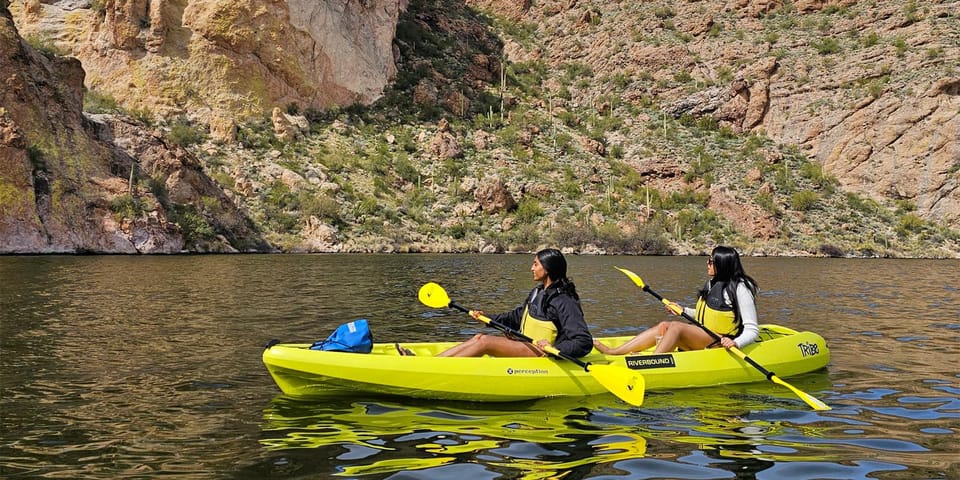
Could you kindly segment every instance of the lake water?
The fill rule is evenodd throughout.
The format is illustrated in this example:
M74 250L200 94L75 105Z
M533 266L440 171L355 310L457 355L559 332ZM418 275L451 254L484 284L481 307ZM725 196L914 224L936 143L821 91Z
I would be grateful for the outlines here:
M367 317L377 341L462 340L482 327L457 311L432 311L418 302L416 292L425 281L439 282L458 304L492 313L515 307L532 286L529 255L232 255L148 257L106 256L0 257L0 477L98 479L130 478L319 479L325 478L404 479L647 479L869 479L960 478L960 353L960 260L744 258L746 270L761 283L760 321L816 331L827 339L833 358L826 370L787 379L792 385L826 402L834 409L817 413L787 389L771 382L670 392L649 392L643 407L631 407L613 396L492 404L359 397L303 402L283 397L259 360L263 344L273 337L289 343L321 340L343 321ZM690 305L707 272L703 257L572 257L569 272L582 296L588 322L596 335L633 334L662 319L675 318L612 267L629 268L664 297Z

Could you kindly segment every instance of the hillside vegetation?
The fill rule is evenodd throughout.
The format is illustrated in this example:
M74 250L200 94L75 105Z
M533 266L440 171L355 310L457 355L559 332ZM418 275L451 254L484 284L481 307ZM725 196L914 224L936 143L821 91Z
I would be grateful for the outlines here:
M205 170L249 215L269 243L284 251L397 252L530 251L549 244L584 253L697 254L720 244L732 244L748 254L857 256L956 257L960 251L960 233L928 211L918 212L916 200L844 184L802 142L788 142L783 131L774 136L752 118L755 100L730 113L737 82L750 92L775 70L792 77L789 85L767 86L767 98L783 90L821 90L829 83L831 95L796 108L807 115L828 117L848 102L910 97L909 85L929 85L935 78L957 76L958 20L947 2L839 2L802 12L790 1L758 13L734 8L703 14L714 2L546 2L523 9L496 1L470 5L443 0L411 3L397 27L398 75L382 99L371 105L321 111L292 103L272 117L241 122L234 143L209 140L206 126L181 119L161 122L172 141L199 156ZM925 23L934 36L946 30L942 45L922 45L859 19L887 17L901 30ZM856 76L845 66L864 57L882 59L874 75ZM900 71L899 55L920 59L922 67ZM89 111L104 111L103 98L88 93ZM216 234L215 230L180 225L197 229L195 240ZM960 158L945 177L957 184Z

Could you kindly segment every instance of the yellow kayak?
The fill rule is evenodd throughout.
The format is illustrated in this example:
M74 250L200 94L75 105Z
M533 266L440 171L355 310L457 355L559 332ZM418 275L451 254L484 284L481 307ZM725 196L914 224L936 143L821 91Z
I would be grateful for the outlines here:
M369 354L310 350L310 344L276 344L265 349L262 356L264 364L283 393L296 398L347 393L381 394L434 399L494 402L515 401L561 396L583 396L609 393L607 389L582 367L571 361L550 357L522 358L451 358L433 356L458 342L433 342L429 343L404 343L404 347L412 351L414 356L400 356L394 344L375 344ZM640 373L644 378L647 390L662 390L765 381L766 377L757 369L726 349L715 349L657 354L649 352L610 356L595 351L581 360L594 365L615 365ZM823 337L810 331L798 332L780 325L762 325L758 341L741 349L745 354L781 379L823 368L829 363L829 351ZM598 338L609 346L621 345L632 336Z

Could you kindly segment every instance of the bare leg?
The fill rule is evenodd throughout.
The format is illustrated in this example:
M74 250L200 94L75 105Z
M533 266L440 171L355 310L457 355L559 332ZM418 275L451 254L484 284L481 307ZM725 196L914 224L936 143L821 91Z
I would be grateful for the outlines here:
M441 357L478 357L486 354L498 357L530 357L543 355L540 351L528 343L503 337L478 334L473 337L437 355Z
M662 322L655 327L647 329L625 343L616 347L609 347L594 339L594 346L602 353L610 355L620 355L644 350L656 344L656 337L662 329L667 329L669 324L674 322Z
M483 334L476 334L475 336L468 340L454 346L438 354L437 356L440 357L467 356L459 354L464 351L468 351L474 348L476 348L473 346Z
M663 353L672 351L678 347L687 350L698 350L706 348L713 342L713 338L699 327L691 324L678 322L668 322L668 324L662 338L654 353Z

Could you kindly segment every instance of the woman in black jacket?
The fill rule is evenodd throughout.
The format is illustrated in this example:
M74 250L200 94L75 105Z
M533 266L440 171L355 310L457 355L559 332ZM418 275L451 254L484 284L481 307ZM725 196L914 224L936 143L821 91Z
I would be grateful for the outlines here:
M528 357L545 355L543 348L551 344L564 354L575 357L586 356L593 348L592 337L586 325L575 285L567 276L567 263L562 253L555 249L543 249L535 255L531 269L534 281L541 282L531 293L523 304L511 311L491 316L491 320L520 332L533 339L533 343L506 337L480 334L437 355L448 356L473 357L487 355L502 357ZM470 311L473 318L479 318L483 311Z

